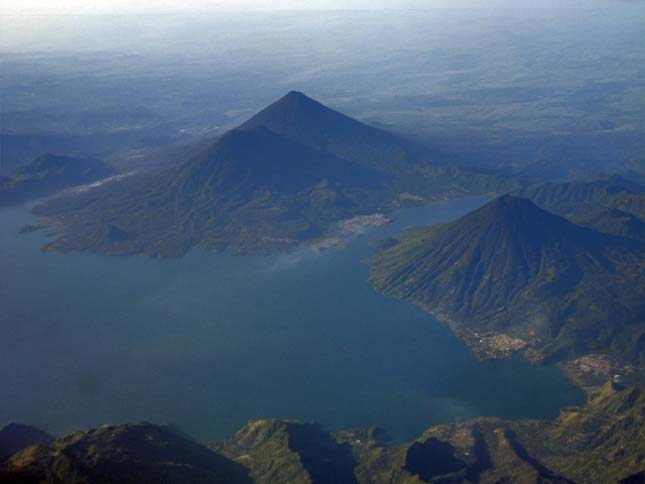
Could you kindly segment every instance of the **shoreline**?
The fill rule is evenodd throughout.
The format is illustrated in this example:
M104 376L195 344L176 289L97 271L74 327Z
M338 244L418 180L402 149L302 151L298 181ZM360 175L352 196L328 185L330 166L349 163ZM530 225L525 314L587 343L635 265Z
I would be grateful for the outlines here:
M390 297L406 303L414 305L448 327L453 334L466 346L480 364L489 361L510 359L516 356L526 359L531 365L538 366L545 364L544 360L530 342L509 335L505 333L491 333L482 334L465 330L461 324L444 314L430 309L421 303L407 300L386 293L377 288L370 279L369 283L374 290L385 297ZM558 368L563 375L575 386L584 392L588 400L598 393L603 386L609 383L624 385L634 385L638 387L639 375L645 371L630 364L621 364L609 355L600 353L590 353L578 357L550 363ZM494 348L497 342L506 342L507 346L503 348Z

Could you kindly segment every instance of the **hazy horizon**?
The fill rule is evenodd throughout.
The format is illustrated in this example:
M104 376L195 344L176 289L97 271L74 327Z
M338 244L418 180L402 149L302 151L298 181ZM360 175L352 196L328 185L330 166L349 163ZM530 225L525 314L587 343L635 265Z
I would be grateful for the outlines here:
M454 1L438 0L313 0L305 2L294 0L190 0L184 3L173 0L154 1L150 0L97 0L89 3L78 0L51 1L41 0L10 0L0 5L0 16L41 15L98 14L140 14L220 12L269 11L363 10L421 10L465 8L474 9L520 8L559 9L587 7L613 7L617 4L636 3L625 0L620 1L598 0L572 0L565 5L554 0L539 2L528 0L519 1L497 0L490 1L476 0L460 0Z

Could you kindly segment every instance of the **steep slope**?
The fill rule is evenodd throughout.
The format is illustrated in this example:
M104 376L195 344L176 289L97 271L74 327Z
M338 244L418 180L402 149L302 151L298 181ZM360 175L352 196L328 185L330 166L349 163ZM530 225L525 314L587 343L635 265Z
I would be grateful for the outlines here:
M245 122L241 127L248 128L264 127L286 138L331 154L342 159L353 161L369 167L392 173L420 157L423 152L421 148L394 135L362 123L331 109L299 92L292 91Z
M495 419L479 419L465 423L439 426L430 428L417 440L383 456L381 461L376 460L368 464L366 474L373 477L368 481L377 484L417 484L426 483L449 484L496 484L501 482L557 484L569 484L573 482L562 474L547 467L534 456L527 453L522 443L516 439L506 422Z
M230 247L241 252L288 250L302 241L321 235L334 221L378 206L385 176L368 169L286 139L264 128L233 130L191 161L176 169L151 178L135 178L103 187L82 195L58 199L38 208L35 213L61 223L63 234L47 248L63 250L98 250L116 254L138 253L155 256L169 257L182 255L195 246L212 250L222 250Z
M98 429L70 434L57 440L49 447L31 447L13 456L0 472L0 481L7 482L11 479L16 482L36 482L48 484L80 484L84 483L101 484L136 484L158 482L173 484L225 484L242 484L251 482L245 469L241 466L190 440L168 427L145 424L130 424L117 426L106 425Z
M639 242L607 235L577 226L538 207L525 199L505 195L452 223L424 230L404 238L395 246L372 259L370 280L378 290L415 303L446 321L483 357L498 356L516 349L525 349L533 359L548 358L558 360L571 355L609 351L633 361L643 360L645 329L645 246Z
M486 172L454 166L447 160L441 160L428 148L396 135L362 123L327 107L302 93L292 91L245 122L241 128L264 127L286 138L319 150L327 152L341 159L348 160L393 176L392 186L395 190L404 194L401 201L409 201L417 198L429 200L472 193L505 192L516 189L520 186L515 180Z
M54 437L39 429L27 425L15 423L11 423L0 429L0 464L17 452L27 447L35 445L49 445L54 441Z
M35 198L48 195L64 188L89 183L113 175L115 170L98 160L77 158L64 156L57 156L50 153L46 153L26 166L19 168L10 177L0 177L0 206L23 202Z
M212 444L213 449L247 466L250 470L254 483L259 484L285 483L302 484L353 484L357 482L353 472L356 465L349 445L336 442L329 433L322 430L319 425L285 420L259 420L251 422L236 434L230 441Z
M565 408L559 417L551 421L537 420L508 421L496 418L482 418L430 427L415 441L395 445L374 441L369 445L347 436L373 432L354 430L336 433L336 438L316 424L287 420L253 420L230 440L208 444L210 449L191 441L167 426L144 424L105 426L95 430L70 434L55 441L50 447L36 446L21 451L0 467L0 482L10 484L77 484L182 483L329 484L357 483L364 484L448 484L551 483L556 484L583 483L596 484L641 482L645 465L645 395L639 387L607 383L592 394L585 406Z
M528 451L539 456L547 465L557 469L577 482L616 482L645 470L645 395L642 388L629 387L607 382L598 392L592 395L585 407L565 409L555 421L543 424L536 434L532 425L519 423L513 426L518 439L523 441Z
M194 188L227 189L235 184L247 191L256 190L269 190L279 193L295 193L325 180L334 184L352 186L371 186L384 178L374 172L289 140L262 127L250 129L239 128L226 134L210 149L200 155L179 170L173 184L191 195Z
M286 251L305 241L319 237L343 219L383 209L414 205L469 194L507 191L518 187L515 181L455 167L437 167L428 162L427 156L395 136L346 117L299 93L292 92L216 141L208 148L180 167L161 174L143 174L103 186L88 193L59 198L42 204L36 211L59 236L45 248L58 251L89 250L118 254L140 254L165 257L181 256L194 247L212 250L232 249L240 253Z
M585 483L596 484L616 483L642 472L645 460L645 397L640 389L616 387L608 384L583 407L566 409L555 421L508 421L492 418L480 418L467 422L436 426L429 429L414 442L389 449L375 449L361 452L361 465L358 472L366 477L360 482L399 484L442 483L477 483L490 484L504 482L529 483Z

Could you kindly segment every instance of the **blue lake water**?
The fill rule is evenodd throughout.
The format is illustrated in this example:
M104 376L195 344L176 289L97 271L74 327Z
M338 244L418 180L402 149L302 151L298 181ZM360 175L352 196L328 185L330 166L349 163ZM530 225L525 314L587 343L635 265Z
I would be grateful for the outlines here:
M39 252L44 236L38 233L18 235L19 227L34 221L27 206L0 209L0 378L3 394L0 403L0 425L11 420L31 423L58 433L102 424L134 421L171 422L199 439L226 438L252 418L277 417L319 421L328 429L375 425L385 427L396 439L412 439L430 425L489 414L509 418L553 418L562 406L583 402L583 394L554 367L533 367L521 359L480 364L448 328L414 306L377 294L367 282L367 268L361 261L373 253L367 241L397 232L403 228L453 219L483 204L485 199L468 199L397 212L395 222L352 240L348 247L316 254L308 250L278 256L236 256L195 251L180 259L164 260L82 253L65 255Z

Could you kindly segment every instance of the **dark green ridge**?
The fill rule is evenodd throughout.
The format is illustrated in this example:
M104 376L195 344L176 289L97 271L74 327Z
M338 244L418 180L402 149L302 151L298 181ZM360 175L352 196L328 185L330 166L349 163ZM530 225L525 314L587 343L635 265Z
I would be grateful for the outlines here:
M639 388L608 383L598 389L584 406L566 409L553 421L508 421L496 418L481 418L431 427L413 441L393 446L381 441L363 441L370 429L329 433L316 424L289 420L253 420L229 440L203 445L192 441L172 427L149 424L106 425L97 429L68 434L49 444L35 446L19 451L0 467L0 482L10 484L134 484L161 482L168 484L234 483L238 484L405 484L438 483L495 484L502 482L579 483L597 484L640 482L645 454L645 396Z
M534 359L560 360L593 352L611 353L621 360L643 363L645 351L642 344L645 337L645 245L637 241L608 235L578 226L538 207L527 199L511 196L503 196L451 223L418 231L401 239L399 243L370 260L371 282L382 292L417 304L440 318L452 323L454 329L477 350L479 338L475 333L508 334L526 342Z

